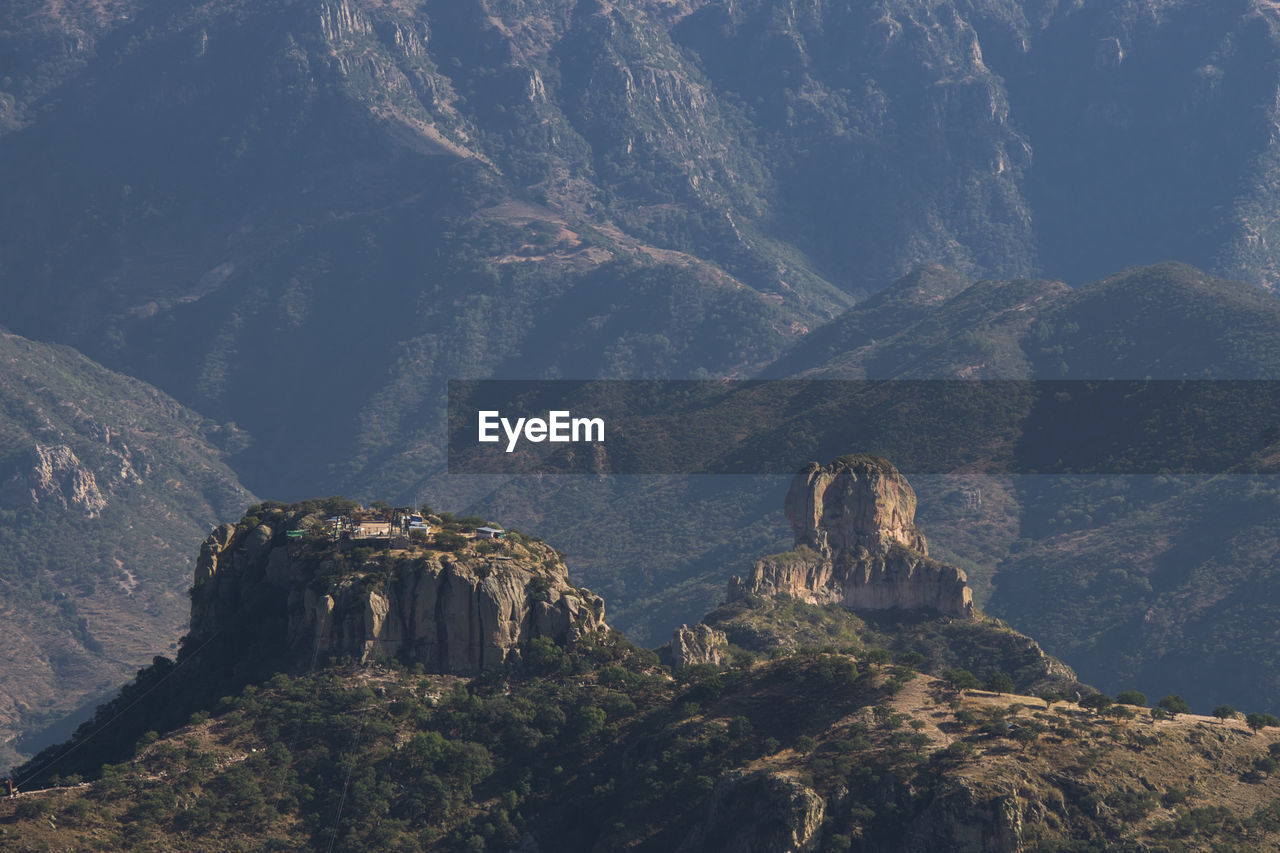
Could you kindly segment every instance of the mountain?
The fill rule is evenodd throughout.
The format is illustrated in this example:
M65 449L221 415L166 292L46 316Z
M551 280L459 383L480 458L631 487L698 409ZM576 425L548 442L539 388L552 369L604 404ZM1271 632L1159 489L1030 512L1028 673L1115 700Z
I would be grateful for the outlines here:
M245 646L247 637L284 647L297 663L323 656L368 661L396 658L447 674L475 676L502 666L539 638L564 643L605 630L603 599L569 584L566 569L555 549L512 530L503 532L500 540L475 540L473 548L461 549L460 526L437 519L436 545L446 553L431 553L407 535L340 539L337 548L323 529L324 515L335 511L332 501L287 508L263 505L238 525L226 524L214 531L201 547L192 594L191 628L186 642L199 647L217 641ZM373 549L385 545L386 553L379 558Z
M662 143L721 134L697 76L666 39L673 70L654 99L641 99L627 80L643 79L650 57L608 16L546 4L497 27L481 5L440 4L416 10L348 2L317 5L280 1L266 4L230 2L198 7L140 4L99 38L26 123L4 137L5 227L16 229L0 253L12 325L28 333L73 344L105 363L148 379L204 413L239 424L257 439L236 462L256 487L296 494L335 484L405 488L440 461L434 435L447 378L475 375L680 375L736 372L766 363L796 334L848 304L850 298L811 274L757 258L734 228L715 163L707 164L705 185L682 164L734 152L710 137L707 150L664 151ZM607 153L624 133L647 139L654 163L607 167ZM623 21L651 29L649 15L635 7Z
M976 278L1042 277L1079 284L1129 266L1173 258L1266 287L1274 276L1269 120L1275 104L1276 11L1266 3L1103 3L891 2L868 8L829 0L802 7L761 2L459 3L294 2L29 2L0 24L2 83L0 288L15 332L73 345L106 365L149 381L211 418L240 425L256 439L234 462L252 488L280 495L337 487L356 493L409 493L440 466L438 429L445 378L751 375L840 311L928 261Z
M225 463L225 448L237 440L234 430L208 421L147 384L109 371L69 348L35 342L9 333L0 333L0 527L0 580L4 615L0 651L7 662L0 688L0 731L9 757L15 749L27 754L70 731L70 725L40 737L38 732L69 714L83 714L157 653L172 648L187 622L188 557L212 523L240 513L252 497Z
M1280 704L1265 630L1274 601L1271 559L1275 537L1267 517L1275 458L1266 429L1245 412L1215 403L1209 382L1199 411L1224 422L1224 438L1252 448L1245 467L1218 469L1222 477L1117 476L1110 470L1087 476L965 474L914 476L918 524L931 532L935 557L964 571L976 605L1042 641L1047 650L1076 666L1085 680L1111 692L1136 687L1153 692L1168 684L1205 706L1225 701L1274 712ZM1124 379L1264 380L1280 374L1280 306L1264 291L1176 263L1132 269L1078 289L1040 280L956 282L953 274L929 267L857 305L795 346L764 374L819 380L962 379L1075 380ZM655 645L680 623L692 623L719 602L725 566L748 565L761 553L787 552L794 540L776 506L791 485L789 476L702 476L691 478L546 478L535 483L502 482L475 509L553 531L577 574L612 601L612 623L638 640ZM1152 443L1141 449L1176 466L1214 449L1186 445L1182 420L1162 422L1147 413L1105 409L1065 423L1050 406L1018 409L1001 433L972 435L972 446L998 448L1004 459L1019 442L1065 453L1088 427L1090 438L1107 438L1112 417L1145 417ZM780 448L816 425L832 435L849 435L848 411L832 404L840 396L817 380L811 388L786 392L793 403L777 419L751 423L721 395L706 396L748 434L734 438L742 448ZM913 392L895 400L919 417L912 433L940 447L970 437Z
M1050 652L1071 662L1086 680L1109 690L1164 684L1204 705L1228 699L1272 710L1280 705L1273 668L1273 643L1258 627L1271 621L1275 535L1267 511L1275 479L1241 470L1214 477L1114 476L1028 476L917 480L924 522L939 533L975 580L978 604L1038 638ZM812 359L800 375L816 378L850 378L1216 379L1265 380L1280 375L1280 306L1265 292L1181 265L1166 264L1130 270L1078 289L1028 281L977 282L873 341L850 338L837 352ZM855 306L831 326L852 329L883 309ZM958 492L977 487L983 501L966 507ZM918 286L906 280L880 295L886 300ZM1161 442L1177 447L1176 434L1156 432ZM1070 446L1072 437L1060 431L1060 446ZM985 534L975 537L974 524L986 525ZM790 354L780 363L798 365Z
M959 691L943 680L848 655L819 653L703 672L674 682L632 648L610 645L558 652L535 674L465 684L378 666L283 677L229 697L222 711L140 744L135 756L106 768L101 778L0 801L0 820L11 844L72 847L92 840L113 846L179 846L197 833L204 850L271 844L366 851L394 846L433 850L592 849L622 844L642 849L723 849L899 851L1068 849L1109 850L1175 845L1186 850L1257 849L1276 843L1274 728L1252 733L1243 723L1182 714L1172 721L1141 707L1113 706L1115 717L1032 696Z
M1080 684L1030 640L987 618L951 618L929 608L857 611L757 593L712 616L738 639L752 638L758 652L730 644L722 660L669 669L599 621L598 599L572 587L554 550L523 533L488 541L466 535L481 520L434 516L434 533L400 541L379 531L345 538L330 514L342 513L342 530L367 529L385 514L336 498L290 505L267 503L207 539L197 563L191 634L174 661L159 659L67 744L14 771L21 796L0 800L0 824L8 844L28 846L182 846L197 835L204 850L263 845L344 849L714 849L908 851L936 850L1131 849L1173 844L1190 851L1273 844L1277 836L1274 719L1219 709L1217 719L1191 715L1176 695L1150 707L1130 693L1120 705ZM472 610L472 626L446 619L424 644L409 614L438 612L445 600ZM872 476L871 460L863 460L844 476L877 496L905 498L906 483ZM569 607L586 603L570 632L541 632L531 610ZM888 504L863 535L887 542L907 530ZM437 652L479 639L482 652L471 660ZM835 502L821 514L828 535L843 530ZM435 608L420 609L422 583L440 590ZM326 623L305 621L323 599ZM485 601L517 604L495 613ZM986 690L966 668L986 673ZM1043 695L1022 693L1035 681Z
M1275 365L1275 155L1277 12L1268 2L994 2L659 2L282 0L163 4L154 0L24 0L0 13L0 291L13 332L74 347L107 367L148 382L215 425L222 459L253 492L292 497L332 490L405 503L421 498L536 527L561 544L575 573L611 599L611 622L650 643L717 604L725 569L790 546L769 491L787 480L528 483L448 476L443 451L446 380L478 377L1271 378ZM976 603L1033 628L1061 624L1103 593L1089 567L1072 564L1062 596L1030 605L1015 556L1160 505L1164 484L1117 499L1103 484L1038 486L971 477L919 486L922 524L943 534L933 554L966 573ZM1146 669L1122 662L1183 645L1181 621L1163 639L1091 621L1087 679L1113 690ZM1251 678L1250 650L1210 631L1221 665L1204 672L1203 694L1274 709L1268 677ZM1236 560L1191 548L1177 566L1214 575L1247 614L1270 599L1267 573L1209 569ZM1183 583L1140 571L1158 597ZM1206 625L1223 624L1213 594L1200 600ZM1054 629L1044 642L1065 655L1076 640ZM1090 611L1133 626L1125 606ZM1135 532L1111 527L1115 554ZM198 511L200 534L225 515ZM75 470L69 457L49 458L50 470ZM2 569L19 574L28 558L17 554ZM1150 525L1152 552L1168 544Z

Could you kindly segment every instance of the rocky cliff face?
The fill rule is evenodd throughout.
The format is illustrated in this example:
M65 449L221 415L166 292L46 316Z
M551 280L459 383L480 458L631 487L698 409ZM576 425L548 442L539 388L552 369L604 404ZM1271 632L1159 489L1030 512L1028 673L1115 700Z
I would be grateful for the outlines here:
M533 541L508 542L488 554L469 547L452 554L420 547L374 551L350 542L333 544L323 537L289 540L281 524L216 528L203 545L195 572L190 639L196 642L236 627L250 601L281 622L291 656L302 665L324 656L348 656L361 661L394 657L408 663L421 663L428 671L469 676L505 664L533 639L544 637L563 643L605 628L602 598L569 584L566 568L552 548Z
M43 500L51 500L66 509L73 505L82 508L89 518L97 518L108 503L99 489L93 472L83 465L70 447L63 445L45 447L37 445L34 452L35 463L28 475L32 503L39 503Z
M983 783L961 778L952 781L913 822L901 848L906 853L926 853L937 850L968 851L975 853L1019 853L1027 849L1024 838L1027 804L1010 782ZM1025 789L1021 794L1029 800L1035 821L1043 820L1048 810Z
M916 502L915 493L904 477L888 462L872 457L843 457L826 468L811 462L794 479L785 500L784 511L798 546L805 545L825 554L862 548L883 552L894 542L927 556L926 540L913 524Z
M713 791L706 820L678 847L678 853L712 849L739 851L743 853L799 853L814 850L821 839L821 830L825 812L825 803L817 793L796 779L779 773L735 771L719 778Z
M672 638L659 652L660 657L674 668L678 670L689 666L701 664L713 664L718 665L726 659L727 639L725 633L701 623L691 627L684 625L674 631Z
M864 456L846 456L825 467L812 463L796 475L786 498L785 512L795 537L795 550L757 561L747 579L734 578L730 585L730 598L747 593L770 595L785 593L806 602L818 604L837 603L852 609L931 608L948 615L970 618L974 615L971 593L963 570L928 558L925 537L914 527L915 495L907 480L886 460Z

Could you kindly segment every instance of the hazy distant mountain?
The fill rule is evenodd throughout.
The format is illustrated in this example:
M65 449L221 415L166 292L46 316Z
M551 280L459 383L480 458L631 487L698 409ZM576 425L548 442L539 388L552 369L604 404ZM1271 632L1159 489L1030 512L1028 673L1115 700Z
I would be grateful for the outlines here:
M922 526L937 533L947 559L967 569L978 604L1036 638L1102 689L1176 690L1202 704L1224 701L1273 709L1280 706L1280 648L1272 634L1280 539L1273 528L1274 476L997 476L915 477ZM819 379L1257 379L1280 375L1280 304L1258 288L1212 277L1186 265L1166 264L1132 270L1075 290L1058 283L1030 280L964 282L942 269L923 269L854 307L795 346L764 374ZM723 568L786 539L785 521L762 495L785 492L785 478L723 476L687 478L550 478L530 484L502 483L477 508L555 534L576 572L615 603L612 623L651 643L723 596ZM980 490L981 503L969 504L964 492ZM1274 471L1273 455L1257 461ZM785 434L786 423L767 426Z
M1113 691L1131 684L1182 693L1198 702L1246 701L1280 708L1280 651L1273 630L1280 572L1280 542L1274 528L1275 476L1224 475L1217 477L1022 477L989 479L983 507L964 509L957 504L958 482L918 478L924 524L939 530L978 580L978 595L990 612L1035 635L1050 652L1070 661L1087 681ZM1182 265L1166 264L1131 270L1078 289L1037 281L979 282L957 293L940 271L923 271L851 309L780 360L790 371L815 378L1264 379L1280 376L1280 302L1254 287L1219 279ZM878 326L875 339L845 332L873 324L889 303L918 305L897 331ZM812 345L837 331L847 343L832 350ZM929 280L939 282L932 300L919 298ZM980 583L987 577L996 582L989 600Z
M242 425L257 441L239 462L256 489L291 493L386 484L405 489L431 461L442 379L462 375L725 375L756 371L807 330L925 261L940 261L972 278L1040 275L1077 284L1135 263L1177 258L1269 286L1273 275L1270 118L1275 109L1276 12L1267 3L841 3L525 3L219 2L193 7L134 0L116 3L29 3L0 23L1 99L8 131L0 142L0 289L16 331L73 344L99 360L148 379L204 413Z
M0 681L0 742L20 733L29 735L87 703L89 708L155 655L173 648L187 621L191 554L213 523L238 515L252 496L223 462L218 443L235 442L234 430L221 428L144 383L110 372L67 347L42 344L0 332L0 582L0 657L6 662ZM18 747L29 752L41 743L20 741Z

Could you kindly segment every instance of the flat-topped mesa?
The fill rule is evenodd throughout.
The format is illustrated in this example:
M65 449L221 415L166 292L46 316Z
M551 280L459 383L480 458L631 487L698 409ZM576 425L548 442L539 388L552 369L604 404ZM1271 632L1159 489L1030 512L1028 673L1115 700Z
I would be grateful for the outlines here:
M812 462L795 476L785 501L785 514L792 527L796 547L791 551L757 561L747 579L734 578L730 583L731 599L747 593L770 596L782 593L813 604L839 604L853 610L910 609L928 608L963 618L974 618L972 594L962 569L928 558L925 538L914 526L916 495L906 479L886 460L869 456L844 456L825 467Z
M429 672L468 676L505 665L534 639L545 637L561 644L606 628L603 599L571 584L559 554L541 542L512 534L497 542L451 543L453 552L393 539L379 548L361 547L360 540L337 542L300 530L310 520L284 509L268 522L221 526L205 541L196 567L189 640L194 646L218 634L255 635L268 645L278 643L295 663L306 666L319 658L347 656L361 662L384 657L422 665Z

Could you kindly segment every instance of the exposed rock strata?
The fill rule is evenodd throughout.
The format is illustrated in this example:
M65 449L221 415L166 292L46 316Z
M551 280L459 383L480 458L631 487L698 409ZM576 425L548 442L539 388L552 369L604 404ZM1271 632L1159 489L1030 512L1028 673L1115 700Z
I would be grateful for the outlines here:
M470 676L504 664L535 638L546 637L562 643L605 628L602 598L569 585L566 568L550 547L532 542L510 547L512 554L483 555L469 549L453 555L430 550L394 551L361 558L358 551L316 539L293 543L265 524L249 530L226 525L215 530L204 544L196 567L192 611L191 638L198 640L224 630L234 630L246 602L268 599L267 609L285 625L286 642L294 659L304 664L321 656L348 656L361 661L387 656L422 665L429 671Z
M796 779L779 773L734 771L721 777L715 785L707 818L678 849L678 853L699 850L731 850L740 853L797 853L814 850L820 839L825 810L824 801L817 793Z
M677 670L693 665L704 664L719 664L723 662L728 643L725 633L700 623L691 628L685 624L676 629L663 654L664 660Z
M65 445L44 446L36 445L34 453L33 465L29 474L30 494L32 502L52 501L64 507L79 506L91 518L96 518L107 505L107 501L100 490L93 472L83 464L71 448Z
M1013 790L990 790L993 785L983 785L962 779L957 781L933 800L913 822L901 849L907 853L928 853L939 850L959 851L963 853L1020 853L1028 849L1024 840L1026 818L1024 802ZM1043 805L1035 804L1036 809L1043 812Z
M731 598L747 593L774 595L782 593L813 604L839 604L854 610L910 609L931 608L948 615L973 618L972 596L963 570L928 558L926 539L914 525L916 495L907 481L889 462L874 457L847 456L824 468L813 462L795 476L785 501L785 512L793 532L796 547L792 551L757 561L747 579L734 578L729 585Z

